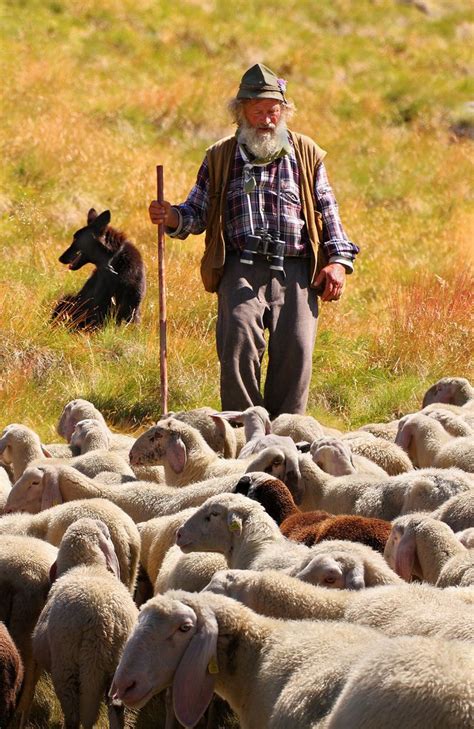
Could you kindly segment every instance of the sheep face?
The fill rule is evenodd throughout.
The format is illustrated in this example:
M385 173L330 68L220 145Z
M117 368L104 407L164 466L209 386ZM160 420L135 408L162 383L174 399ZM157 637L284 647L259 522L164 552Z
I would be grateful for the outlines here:
M357 590L365 588L364 567L363 563L346 555L340 557L336 554L333 555L318 555L310 559L304 567L296 575L297 578L315 585L331 589L343 589Z
M40 468L31 467L26 469L23 474L14 485L8 497L5 507L5 513L10 513L20 511L35 514L41 510L41 506L43 494L43 482L44 470Z
M450 378L446 377L441 379L428 389L423 398L422 407L426 407L428 405L436 402L462 405L472 397L472 387L467 379L463 378Z
M72 449L76 449L80 454L88 437L93 436L100 435L102 442L101 447L107 450L110 446L110 438L109 433L97 419L88 418L79 421L75 426L70 439L70 444Z
M390 567L401 577L407 581L411 581L412 577L415 576L423 579L422 571L417 557L416 548L416 536L412 525L403 523L399 524L394 524L390 535L385 547L384 553L384 557Z
M212 551L219 552L225 555L231 550L233 533L241 531L241 519L237 514L220 504L210 503L205 504L177 530L176 544L186 553L194 551Z
M181 473L184 469L187 459L186 447L179 431L175 430L169 421L161 421L159 423L148 430L140 436L135 442L130 451L129 457L131 466L152 465L169 465L175 473Z
M115 674L109 694L112 700L123 701L128 707L141 708L156 693L173 684L174 709L178 721L186 726L194 726L205 711L213 695L215 679L214 674L217 670L216 657L218 630L216 618L210 610L197 613L189 606L180 601L167 596L157 596L146 603L141 610L134 631L127 642L120 662Z

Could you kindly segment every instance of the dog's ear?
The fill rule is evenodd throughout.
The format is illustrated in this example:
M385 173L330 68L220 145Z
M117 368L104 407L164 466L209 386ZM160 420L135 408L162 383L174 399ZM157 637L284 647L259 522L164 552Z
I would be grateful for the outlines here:
M87 218L87 225L91 225L97 217L98 214L94 208L92 208L88 211Z
M96 217L92 222L91 226L95 234L100 237L104 234L106 228L110 222L111 218L110 210L106 210Z

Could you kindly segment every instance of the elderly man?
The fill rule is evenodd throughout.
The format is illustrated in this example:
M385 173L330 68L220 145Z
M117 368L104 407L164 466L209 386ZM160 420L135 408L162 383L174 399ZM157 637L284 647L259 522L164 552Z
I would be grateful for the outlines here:
M285 97L285 82L264 65L256 64L243 75L237 95L228 105L237 125L236 135L222 139L208 149L194 185L185 203L173 206L168 202L153 201L148 209L152 223L165 225L169 236L184 239L190 234L199 234L206 230L205 250L201 265L201 274L206 291L218 293L218 311L216 338L221 373L220 386L222 409L242 410L251 405L264 405L273 417L283 412L304 413L307 405L318 316L318 294L324 302L341 298L347 273L351 272L358 247L349 241L343 229L323 161L326 153L310 138L289 130L286 123L294 106ZM267 347L268 363L263 395L260 391L262 360Z

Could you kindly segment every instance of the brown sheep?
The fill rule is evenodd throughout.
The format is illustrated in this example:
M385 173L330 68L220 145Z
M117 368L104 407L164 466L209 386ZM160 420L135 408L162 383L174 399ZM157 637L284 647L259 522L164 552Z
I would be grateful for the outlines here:
M23 665L18 650L5 625L0 621L0 727L7 727L16 707L18 698L22 683L23 677Z
M256 479L252 477L244 476L236 486L235 491L259 502L267 512L279 525L283 535L292 540L303 543L307 546L311 546L324 540L331 540L340 539L359 542L365 544L382 553L391 532L391 526L390 522L380 519L354 515L333 515L323 511L301 512L296 505L287 487L277 479L265 479L262 475Z

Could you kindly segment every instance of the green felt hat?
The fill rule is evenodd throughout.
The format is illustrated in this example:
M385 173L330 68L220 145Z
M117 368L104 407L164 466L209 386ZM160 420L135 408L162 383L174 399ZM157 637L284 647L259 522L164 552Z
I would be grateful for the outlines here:
M283 79L279 79L269 68L262 64L256 64L248 69L242 77L237 95L237 99L249 99L264 98L275 99L279 101L286 102L284 94L286 87L286 83Z

